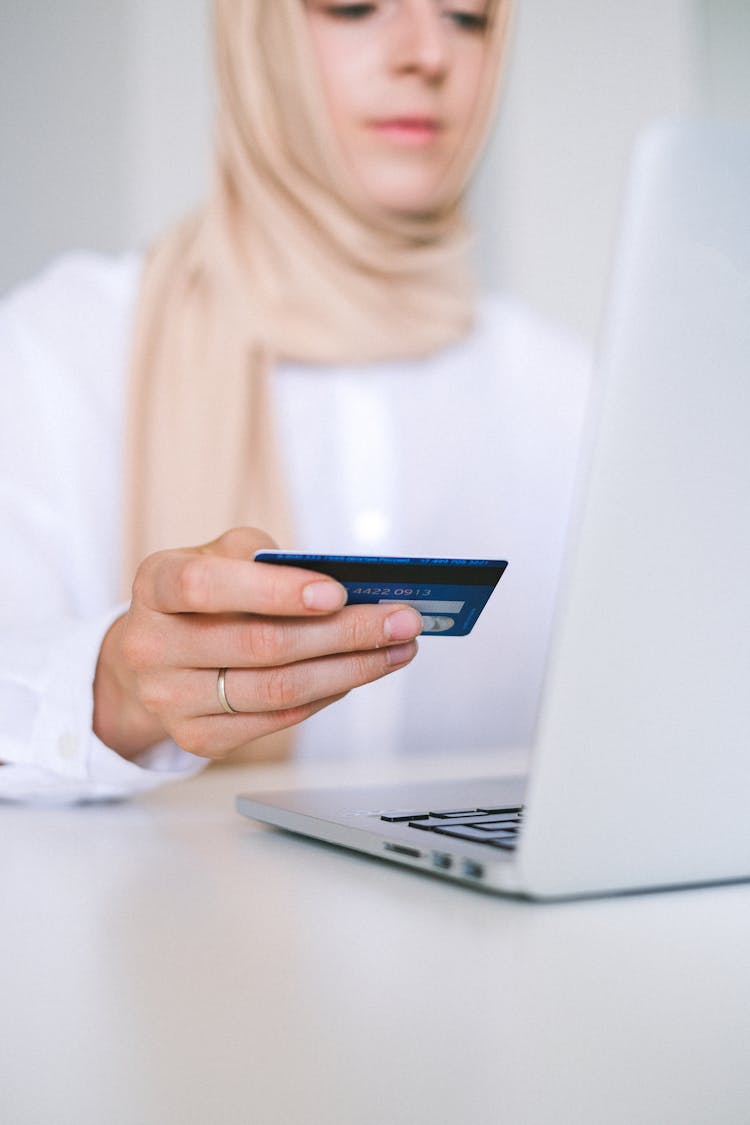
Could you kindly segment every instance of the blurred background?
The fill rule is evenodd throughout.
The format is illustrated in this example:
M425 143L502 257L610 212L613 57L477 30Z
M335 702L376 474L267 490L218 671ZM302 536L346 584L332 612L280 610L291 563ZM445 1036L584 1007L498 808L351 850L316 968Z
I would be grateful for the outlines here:
M473 193L479 268L485 284L510 290L592 338L600 309L629 150L636 132L652 118L680 114L750 120L750 0L518 0L514 39L496 128ZM0 290L4 291L67 249L81 248L113 252L142 247L167 224L200 198L208 182L212 96L208 0L2 0L0 23L0 248Z

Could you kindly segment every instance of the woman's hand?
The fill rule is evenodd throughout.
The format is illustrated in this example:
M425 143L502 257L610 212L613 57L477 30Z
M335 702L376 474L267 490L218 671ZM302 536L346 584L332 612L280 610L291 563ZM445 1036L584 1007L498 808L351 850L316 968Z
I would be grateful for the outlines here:
M137 572L130 609L112 625L102 644L94 685L94 730L100 739L125 757L132 757L168 736L196 755L220 759L251 740L297 723L359 686L377 679L412 661L422 620L417 610L389 605L345 606L346 590L332 579L294 567L279 567L251 561L256 550L275 546L262 531L241 527L200 548L159 552L146 559ZM224 667L226 700L236 713L225 713L218 694L218 672Z

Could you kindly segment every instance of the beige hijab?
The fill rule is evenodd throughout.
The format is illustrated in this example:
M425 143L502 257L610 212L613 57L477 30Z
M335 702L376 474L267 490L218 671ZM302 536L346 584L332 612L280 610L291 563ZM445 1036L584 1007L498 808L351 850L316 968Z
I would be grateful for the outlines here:
M496 91L510 0L497 0L490 33L490 47L473 126L453 167L441 211L418 218L392 218L371 212L340 157L323 100L303 0L215 0L215 36L218 82L218 112L214 185L206 205L173 228L152 250L145 264L135 318L126 441L123 586L128 592L137 564L153 550L202 543L239 524L260 526L285 546L293 546L293 531L272 411L273 364L278 360L336 363L420 356L458 339L471 328L473 307L468 233L461 211L461 197L488 127Z

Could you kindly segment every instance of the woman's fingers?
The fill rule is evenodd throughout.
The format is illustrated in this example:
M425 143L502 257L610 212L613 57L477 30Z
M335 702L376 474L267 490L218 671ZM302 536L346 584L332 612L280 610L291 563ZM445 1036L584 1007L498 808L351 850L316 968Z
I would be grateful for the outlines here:
M331 696L345 694L354 688L379 679L412 660L417 651L417 642L413 640L381 650L329 656L268 669L228 669L225 675L225 694L230 705L238 712L256 712L277 711L300 706ZM217 710L216 704L210 699L211 713Z
M346 692L308 704L279 711L229 715L225 714L200 717L176 724L172 735L177 743L184 749L199 756L214 759L220 759L261 737L298 724L328 706L340 700Z
M344 694L356 687L377 680L412 660L418 648L414 640L377 651L336 655L271 668L257 669L229 667L225 673L224 688L227 701L236 713L273 712L301 706L336 695ZM151 690L145 689L149 708L169 710L190 718L224 714L218 692L218 668L176 671L169 680L156 679Z
M221 756L251 740L296 723L355 688L379 678L408 663L416 653L415 637L421 632L422 616L411 607L386 603L345 607L346 589L328 576L295 568L253 562L254 551L273 544L265 534L249 527L232 531L201 548L160 552L147 558L138 570L130 611L111 628L103 644L95 683L95 726L100 738L130 757L168 734L187 750L212 757ZM225 713L218 695L218 672L226 668L225 691L234 714Z
M149 557L140 567L134 585L134 598L155 611L168 614L191 613L205 614L248 613L276 616L305 616L335 612L346 603L345 588L329 577L295 567L279 567L253 561L252 554L264 543L258 543L257 536L240 534L251 529L239 529L203 549L159 552ZM218 553L217 543L223 547L230 536L232 555ZM247 552L239 554L238 540L242 542Z
M422 630L422 616L412 607L382 604L350 606L332 615L313 619L257 617L250 615L181 615L174 618L160 658L177 667L274 667L336 653L363 652L414 639Z

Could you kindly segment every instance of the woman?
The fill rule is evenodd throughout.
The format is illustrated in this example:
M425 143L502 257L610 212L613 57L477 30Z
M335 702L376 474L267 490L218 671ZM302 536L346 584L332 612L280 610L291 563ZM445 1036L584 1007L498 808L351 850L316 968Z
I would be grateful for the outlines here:
M4 360L22 400L1 468L9 493L5 587L10 591L3 643L0 793L77 799L124 794L200 768L207 758L237 755L261 737L307 720L298 742L311 754L330 744L365 749L528 741L552 609L584 397L584 368L572 344L507 301L476 302L471 281L462 198L490 118L508 17L508 0L388 0L350 4L311 0L217 0L216 27L219 103L215 184L206 206L167 235L145 261L69 261L9 299L3 312ZM420 616L406 606L346 606L340 585L298 570L252 563L253 552L275 541L307 550L510 557L511 565L480 644L458 653L443 641L414 660Z

